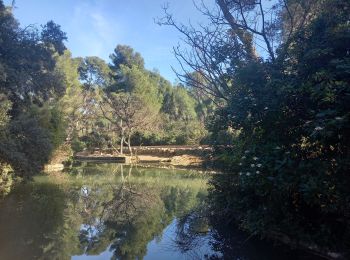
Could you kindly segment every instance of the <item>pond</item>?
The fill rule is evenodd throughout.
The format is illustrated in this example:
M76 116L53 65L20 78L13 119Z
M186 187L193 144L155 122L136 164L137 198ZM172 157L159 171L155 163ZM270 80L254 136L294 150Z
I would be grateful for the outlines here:
M230 230L229 234L234 234L234 240L223 238L221 231L211 226L205 215L208 175L197 171L150 168L112 164L82 163L71 169L68 173L55 176L37 175L32 182L17 186L6 198L0 201L0 259L135 259L291 259L295 259L297 253L259 242L249 241L236 230Z

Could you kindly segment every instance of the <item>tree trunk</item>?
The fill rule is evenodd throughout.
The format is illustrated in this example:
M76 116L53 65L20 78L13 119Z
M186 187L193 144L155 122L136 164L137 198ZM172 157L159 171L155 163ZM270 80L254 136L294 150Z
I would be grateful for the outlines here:
M124 140L124 136L121 137L120 146L120 154L123 154L123 150Z
M131 156L133 155L131 145L131 139L130 141L131 137L131 134L128 134L128 144L129 152Z
M120 122L121 134L120 150L120 154L123 154L123 147L125 139L124 134L123 122L121 118Z
M124 184L124 174L123 169L124 171L122 163L120 166L121 174L122 183Z

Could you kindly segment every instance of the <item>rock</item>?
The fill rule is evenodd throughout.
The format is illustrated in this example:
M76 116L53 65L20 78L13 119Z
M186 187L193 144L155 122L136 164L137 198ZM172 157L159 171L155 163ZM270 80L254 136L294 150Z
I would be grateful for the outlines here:
M45 165L44 170L44 171L48 172L61 171L64 169L64 165L62 163L59 163L55 164L51 164Z

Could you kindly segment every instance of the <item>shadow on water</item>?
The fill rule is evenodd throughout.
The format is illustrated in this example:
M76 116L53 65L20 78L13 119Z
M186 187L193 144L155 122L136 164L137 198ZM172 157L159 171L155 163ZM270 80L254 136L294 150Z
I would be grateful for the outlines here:
M173 250L177 250L189 259L212 259L253 260L293 260L298 259L309 260L324 259L304 251L293 249L281 244L277 244L271 241L261 240L253 236L249 236L245 233L241 231L235 226L226 225L222 219L207 217L207 213L205 209L205 199L203 205L199 204L188 214L184 215L177 220L173 235ZM208 247L207 250L203 250L203 246Z
M207 176L194 172L163 169L131 167L115 164L84 163L76 166L66 174L59 177L37 176L33 182L18 186L4 200L0 201L0 259L88 259L95 256L99 259L261 259L280 259L282 250L277 251L270 244L252 243L253 239L241 245L246 238L234 229L230 232L220 223L209 222L206 217ZM288 256L289 251L281 255Z
M64 224L65 194L56 184L49 183L31 184L18 186L5 200L0 202L0 259L25 259L37 259L46 252L54 249L55 235Z

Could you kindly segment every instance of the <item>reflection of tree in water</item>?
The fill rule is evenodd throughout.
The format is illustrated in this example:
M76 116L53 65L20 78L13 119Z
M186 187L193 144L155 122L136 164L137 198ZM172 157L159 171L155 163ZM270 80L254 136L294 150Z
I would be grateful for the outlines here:
M206 193L199 192L195 197L196 201L189 210L185 211L177 217L175 235L171 245L169 246L169 250L179 251L180 252L189 259L202 259L205 254L202 250L203 246L207 244L207 235L209 231L208 221L206 215L206 207L205 203Z
M212 254L208 259L224 259L241 260L252 259L246 256L244 249L248 242L250 238L246 235L243 232L239 231L237 227L233 227L229 225L223 220L218 221L215 219L211 219L211 223L213 227L211 234L212 238L211 241L211 245L214 252L219 252L216 254ZM255 250L253 248L253 253Z
M212 228L210 234L210 243L213 251L218 253L213 253L207 258L212 260L216 259L249 260L281 260L279 259L290 260L299 259L310 260L321 259L302 251L292 250L289 247L280 245L267 240L260 240L260 237L249 235L239 229L238 226L233 223L228 223L226 219L220 218L216 215L209 218L210 224Z
M1 202L0 227L0 259L23 259L22 256L24 256L28 259L39 259L41 255L46 252L50 254L56 251L51 234L57 233L64 224L64 218L63 213L65 205L64 194L61 189L57 185L46 183L22 186L15 188L6 200Z
M142 258L146 255L148 243L154 239L160 240L165 227L169 225L174 218L187 215L198 202L198 193L205 188L203 180L195 178L188 178L182 174L180 178L168 178L166 174L173 176L171 171L137 169L116 164L111 172L112 165L96 165L92 167L83 166L79 169L72 171L70 179L57 186L54 179L42 178L43 182L37 182L20 187L7 197L6 201L0 204L0 259L70 259L70 255L97 255L109 249L113 252L114 258L123 259L129 259Z
M80 240L87 254L93 253L97 253L96 248L104 250L111 244L110 248L115 251L116 255L122 254L123 259L127 258L128 254L142 257L146 251L146 247L137 249L138 245L135 240L140 240L140 237L147 234L144 226L150 227L149 219L155 217L157 205L161 205L159 200L153 188L143 185L133 184L130 179L132 168L129 167L127 176L121 164L119 168L121 179L119 183L115 185L110 185L108 191L110 195L99 194L103 191L107 192L106 186L102 190L100 187L92 188L86 192L81 196L82 207L80 212L84 217L84 223L86 223L80 233ZM136 251L135 253L130 251Z
M121 176L121 180L119 184L113 188L113 196L107 201L103 203L98 219L94 218L95 223L89 227L90 233L85 226L81 232L80 239L82 244L86 246L86 254L95 254L104 250L109 246L110 250L114 250L114 257L120 259L128 259L143 258L147 252L147 245L152 239L160 237L165 227L170 224L173 218L178 216L187 215L197 203L200 196L190 187L172 187L145 182L135 183L131 180L131 168L128 169L127 175L125 175L125 171L121 165L119 171ZM85 205L95 205L84 198L86 200ZM91 207L84 207L85 213ZM205 194L200 195L205 198ZM90 194L89 199L93 198Z

